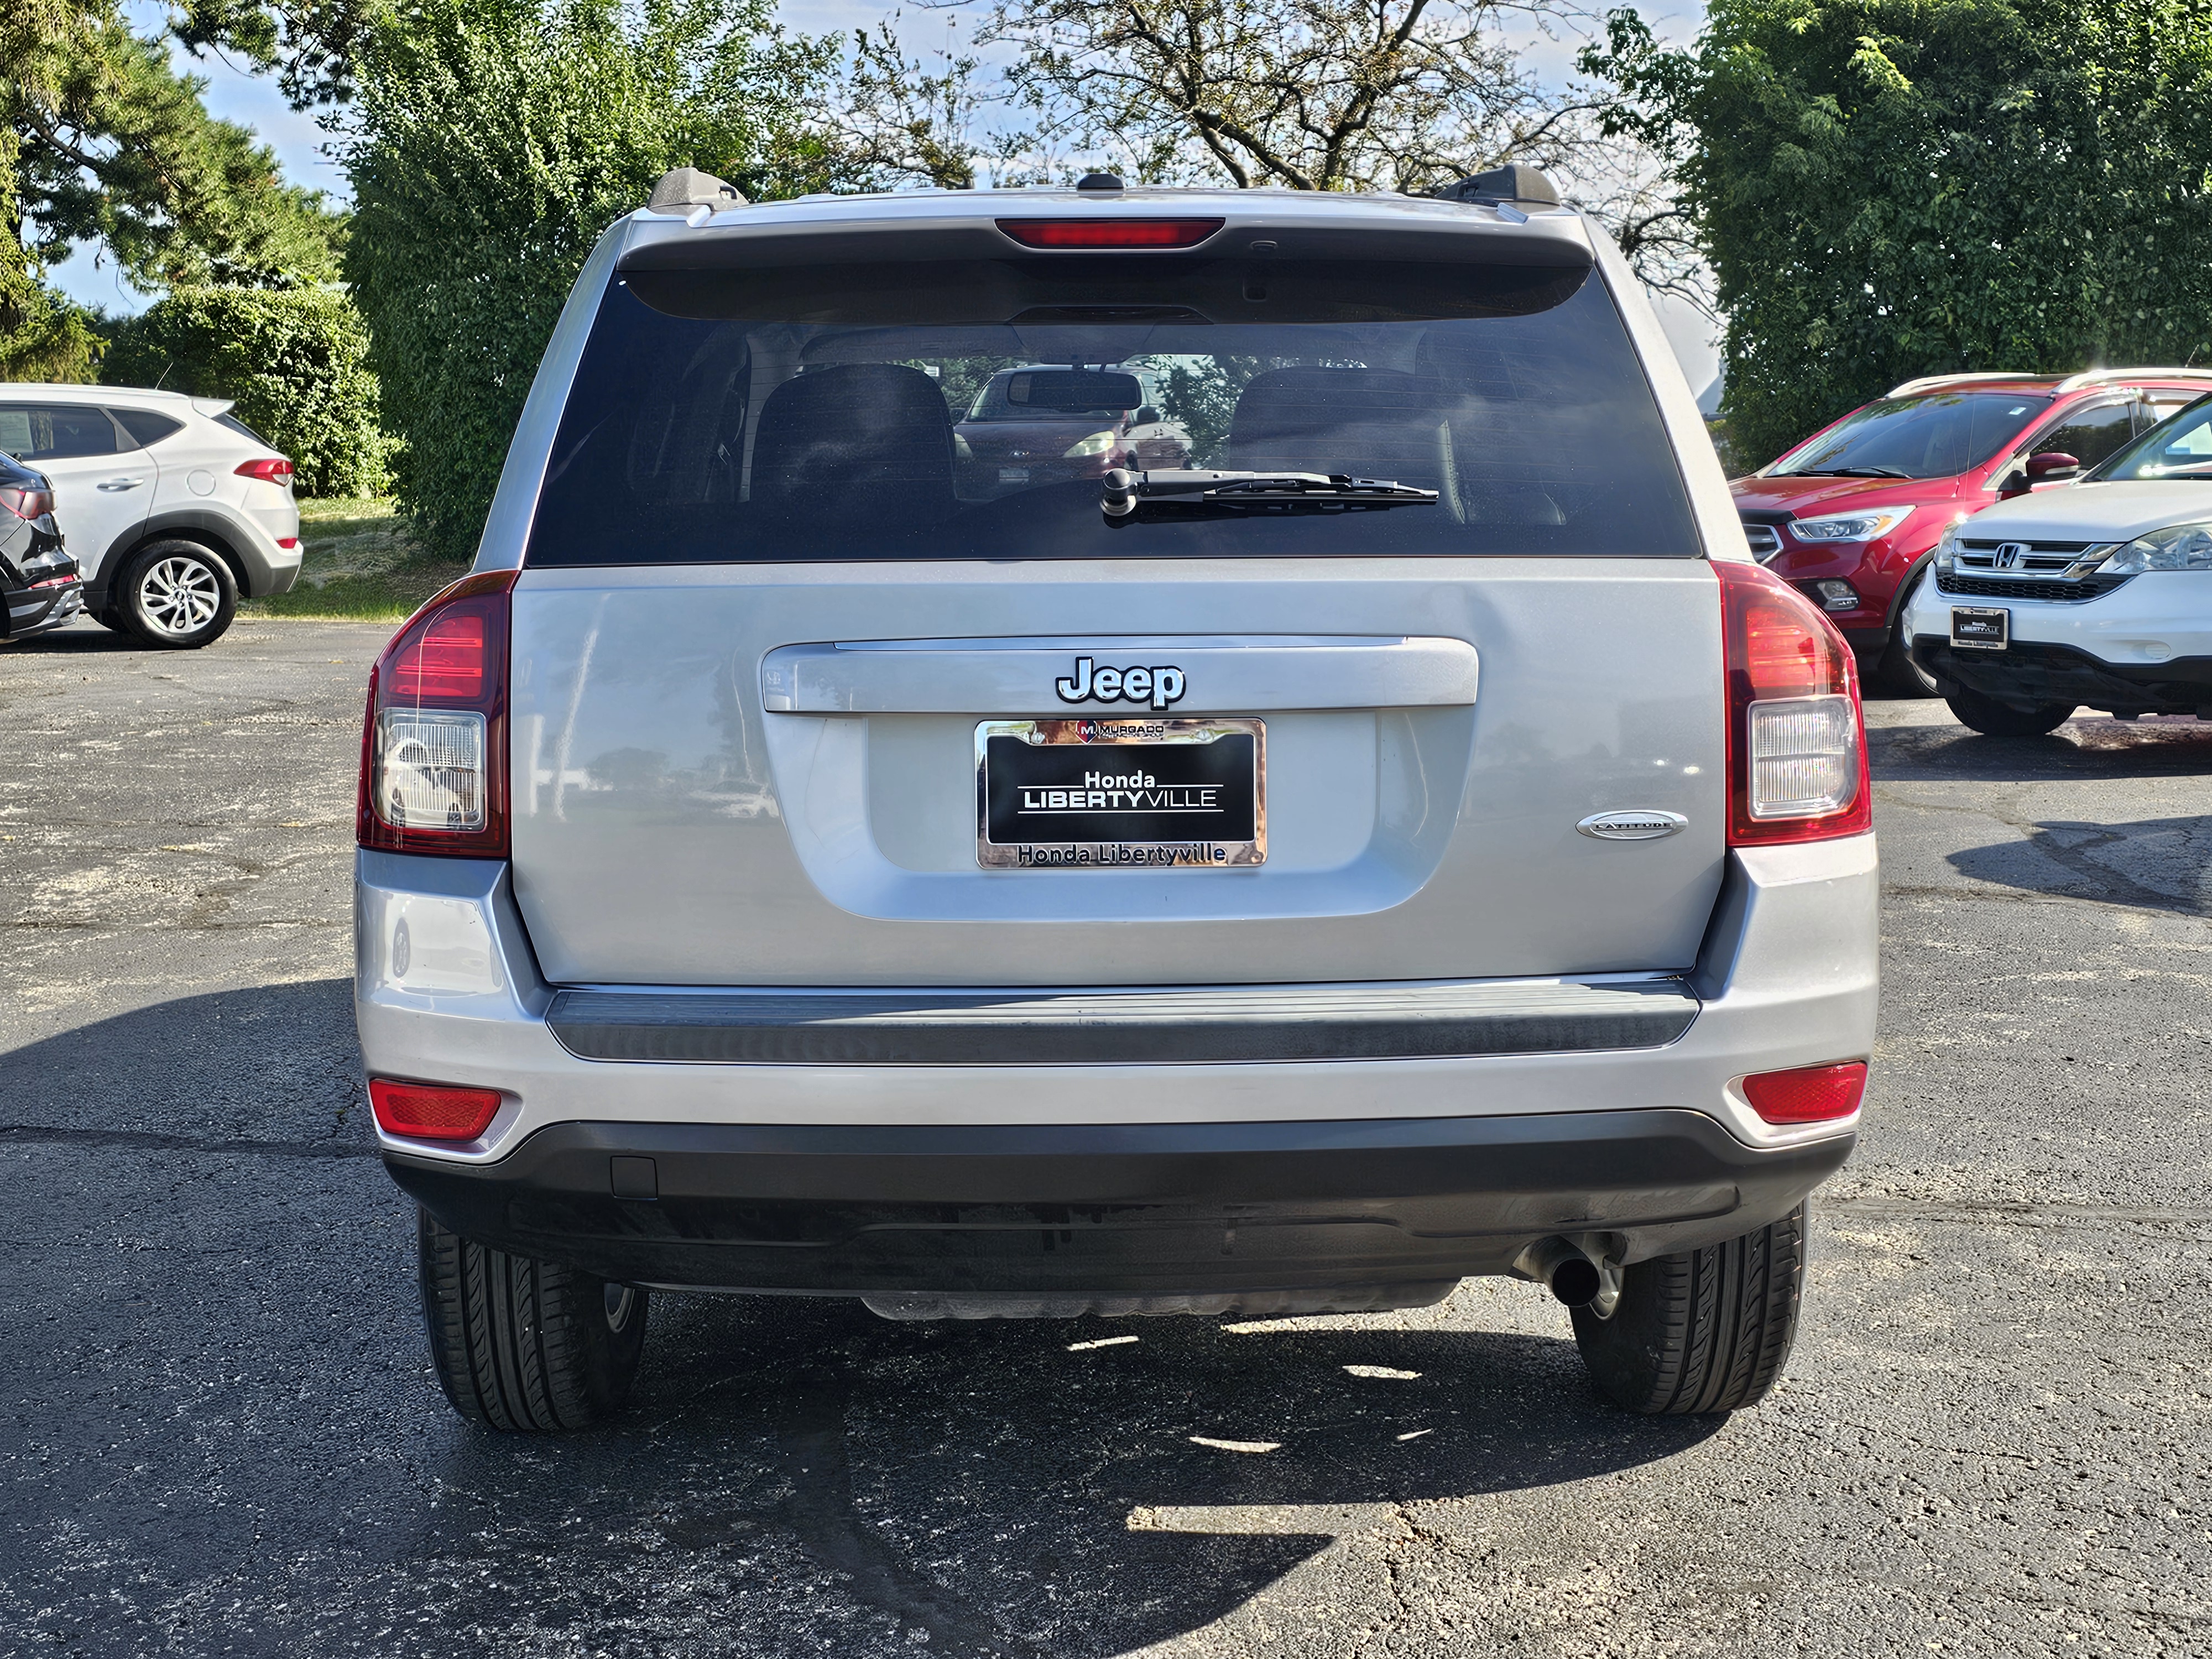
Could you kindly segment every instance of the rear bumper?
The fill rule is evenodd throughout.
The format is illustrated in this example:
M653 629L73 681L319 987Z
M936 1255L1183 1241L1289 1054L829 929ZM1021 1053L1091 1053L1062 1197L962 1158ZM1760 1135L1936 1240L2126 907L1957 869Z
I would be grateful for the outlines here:
M1848 1130L1780 1147L1749 1147L1705 1113L1662 1109L1485 1118L1026 1127L772 1126L573 1121L538 1129L500 1161L478 1166L387 1149L393 1178L454 1231L524 1255L568 1261L608 1279L670 1287L844 1294L1012 1293L1082 1303L1127 1297L1262 1297L1278 1291L1332 1294L1341 1306L1418 1303L1469 1275L1504 1273L1526 1245L1553 1234L1599 1234L1626 1261L1717 1243L1783 1216L1845 1160L1855 1138Z
M1736 1235L1784 1213L1847 1156L1857 1122L1773 1127L1753 1112L1735 1084L1745 1073L1869 1056L1875 1018L1877 862L1873 836L1735 853L1698 961L1679 975L1428 986L1222 988L979 995L552 988L538 972L502 863L361 853L356 879L356 1018L372 1074L498 1088L505 1102L480 1139L453 1146L380 1137L393 1176L459 1232L638 1283L866 1293L1004 1290L1082 1297L1438 1284L1504 1267L1527 1243L1558 1231L1612 1233L1634 1259ZM1288 1004L1320 996L1341 1004L1320 1050L1300 1050L1307 1024Z
M62 585L0 591L0 637L21 637L59 626L80 614L85 609L82 583L73 580Z
M1173 1049L1150 1036L1133 1037L1116 1057L1004 1054L996 1065L951 1053L927 1057L750 1050L738 1024L660 1034L701 1048L598 1048L564 1018L578 1047L623 1058L589 1058L565 1046L555 1025L556 991L540 976L502 863L362 852L356 861L356 1015L364 1057L372 1074L498 1088L507 1100L481 1139L444 1147L387 1139L387 1147L469 1164L502 1159L538 1130L564 1122L909 1126L1243 1122L1481 1117L1679 1107L1712 1115L1747 1146L1775 1146L1818 1134L1765 1124L1731 1085L1745 1073L1869 1056L1876 1013L1878 865L1873 836L1733 853L1698 961L1657 987L1650 975L1483 983L1455 988L1498 1000L1525 994L1548 1010L1562 999L1578 1033L1571 1045L1532 1034L1503 1043L1485 1020L1450 1052L1402 1045L1382 1052L1347 1042L1330 1058L1156 1060ZM1658 1033L1593 1032L1571 1005L1589 989L1640 1006L1620 985L1632 977L1648 987L1644 1001L1677 1010ZM1371 1010L1390 986L1334 987ZM652 1001L647 988L602 988L635 1008ZM741 993L678 992L672 998L735 1002ZM1241 992L1197 993L1224 1004ZM1277 987L1316 994L1332 987Z

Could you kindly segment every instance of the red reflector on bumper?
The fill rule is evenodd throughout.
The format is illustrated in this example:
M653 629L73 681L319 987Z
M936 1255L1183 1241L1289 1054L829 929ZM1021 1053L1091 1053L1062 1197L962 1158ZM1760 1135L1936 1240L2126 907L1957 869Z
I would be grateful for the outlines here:
M1869 1070L1863 1061L1853 1061L1746 1076L1740 1085L1746 1097L1764 1121L1778 1125L1821 1121L1848 1116L1860 1107Z
M373 1078L368 1081L373 1110L379 1126L392 1134L442 1140L470 1140L482 1134L497 1112L502 1097L496 1090L404 1082Z

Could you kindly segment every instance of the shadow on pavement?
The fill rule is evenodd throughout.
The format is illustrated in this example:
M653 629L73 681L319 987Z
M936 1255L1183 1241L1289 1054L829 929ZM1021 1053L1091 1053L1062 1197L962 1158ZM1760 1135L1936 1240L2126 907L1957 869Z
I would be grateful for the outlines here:
M663 1547L741 1562L780 1533L810 1562L934 1654L1102 1659L1197 1629L1225 1614L1345 1534L1403 1522L1399 1504L1511 1492L1596 1477L1680 1452L1718 1431L1712 1419L1633 1420L1594 1401L1570 1341L1465 1330L1351 1328L1321 1319L1255 1329L1188 1319L890 1325L844 1303L674 1297L661 1300L629 1417L588 1446L528 1446L467 1435L440 1472L452 1486L498 1494L502 1514L539 1517L507 1538L518 1555L559 1550L567 1536L642 1527ZM624 1490L597 1513L573 1464L620 1459Z
M501 1437L464 1425L437 1395L420 1338L406 1208L368 1146L343 981L180 998L0 1054L0 1153L11 1169L12 1290L0 1307L20 1398L42 1402L21 1429L13 1512L0 1528L0 1601L29 1611L41 1638L126 1651L142 1639L293 1651L383 1627L441 1632L441 1651L660 1650L651 1632L750 1655L897 1653L1100 1658L1201 1627L1347 1534L1407 1523L1393 1505L1582 1481L1679 1453L1718 1431L1713 1419L1634 1419L1598 1404L1567 1340L1447 1327L1418 1312L1394 1328L1320 1319L1255 1327L1188 1318L906 1324L878 1321L851 1303L786 1297L659 1297L634 1403L608 1428L566 1440ZM1510 1316L1566 1322L1532 1285L1468 1297Z
M52 654L76 655L122 652L141 654L167 654L126 634L94 623L79 622L13 641L0 641L0 653L40 655Z
M2212 725L2189 719L2147 719L2130 723L2090 715L2070 722L2047 737L2014 738L1984 737L1948 720L1927 726L1871 727L1868 733L1870 764L1877 781L2030 781L2212 774Z
M2025 841L2009 841L1949 854L1947 860L1964 876L2039 892L2063 894L2133 908L2201 915L2208 911L2207 871L2212 865L2212 817L2191 816L2116 824L2056 821L2038 824Z

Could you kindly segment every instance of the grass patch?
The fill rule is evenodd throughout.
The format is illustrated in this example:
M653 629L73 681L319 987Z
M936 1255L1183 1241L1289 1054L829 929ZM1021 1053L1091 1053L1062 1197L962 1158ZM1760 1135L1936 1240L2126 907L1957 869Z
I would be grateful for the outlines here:
M390 498L307 498L299 502L303 558L300 576L289 592L240 604L240 617L392 622L403 621L427 598L470 569L468 564L431 558L413 542Z

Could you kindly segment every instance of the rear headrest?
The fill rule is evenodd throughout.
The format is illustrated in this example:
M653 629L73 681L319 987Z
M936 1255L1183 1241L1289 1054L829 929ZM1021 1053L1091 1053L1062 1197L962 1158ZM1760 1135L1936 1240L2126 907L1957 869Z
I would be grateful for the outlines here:
M890 364L849 364L813 370L778 386L762 408L751 469L750 498L801 517L850 521L897 507L909 514L933 516L947 512L953 503L952 422L939 383L918 369Z
M1440 464L1436 386L1423 377L1391 371L1304 367L1271 370L1255 376L1243 389L1232 417L1226 465L1232 469L1347 473L1436 489Z

